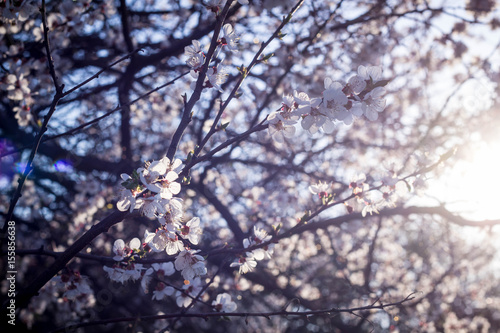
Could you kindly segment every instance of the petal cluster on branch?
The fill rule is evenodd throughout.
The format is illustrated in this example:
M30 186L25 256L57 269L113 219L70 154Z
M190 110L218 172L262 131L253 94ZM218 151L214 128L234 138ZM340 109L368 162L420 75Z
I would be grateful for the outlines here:
M302 128L313 134L322 129L326 134L334 132L336 122L342 122L347 125L351 125L355 119L364 115L367 120L374 121L378 119L378 113L384 110L386 102L383 96L386 90L382 87L389 82L382 79L382 71L380 66L359 66L357 75L350 78L347 84L333 81L329 78L325 78L322 97L310 98L307 93L294 91L293 95L283 95L282 108L278 111L270 114L268 118L268 132L276 142L282 143L285 138L292 138L296 131L295 126L300 120Z

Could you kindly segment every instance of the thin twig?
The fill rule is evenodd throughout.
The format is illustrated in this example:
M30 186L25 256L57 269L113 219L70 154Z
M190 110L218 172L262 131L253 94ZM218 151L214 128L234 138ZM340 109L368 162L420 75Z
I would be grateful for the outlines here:
M279 311L261 312L247 312L223 313L219 312L201 313L182 313L159 315L141 316L139 320L142 321L149 321L174 318L202 318L206 319L211 318L234 317L262 317L269 318L273 316L304 316L325 315L329 316L340 313L349 313L353 314L356 312L370 310L382 310L389 307L397 306L401 306L405 303L415 299L415 293L411 293L402 300L395 302L377 305L373 305L351 308L332 308L320 310L316 310L296 312L292 312L283 310ZM132 317L112 318L104 320L99 320L91 322L78 324L67 327L62 327L52 332L62 332L68 329L75 329L81 327L85 327L109 324L111 323L130 322L137 320L137 317Z
M52 116L60 99L62 98L64 86L63 84L59 85L58 82L52 57L48 35L48 28L47 24L45 0L43 0L41 10L44 39L43 43L45 47L50 74L56 91L51 104L48 114L44 117L44 121L36 138L23 174L18 181L18 185L14 194L11 200L7 216L2 229L2 233L5 234L8 225L7 221L11 220L18 201L21 197L24 184L29 175L33 169L33 162L44 134L47 131L48 123Z
M210 138L217 130L218 123L223 113L233 98L235 97L238 90L245 79L251 71L255 65L260 62L259 58L270 43L275 39L279 37L283 28L290 20L293 15L303 4L304 0L300 0L291 10L287 17L284 18L282 22L275 31L268 39L265 43L263 43L248 66L248 67L240 69L241 73L239 79L226 100L218 112L215 118L209 131L204 138L197 148L194 153L194 157L197 157L206 144Z
M99 71L81 83L70 89L64 92L62 97L65 97L95 79L99 77L99 75L115 66L116 65L131 57L136 53L137 53L143 50L139 48L139 49L134 50L126 55L122 57L117 60Z
M153 93L158 91L174 83L179 79L190 73L186 72L173 79L157 87L138 97L129 103L119 106L94 119L67 131L56 135L50 136L45 136L42 141L42 143L61 137L65 136L70 135L82 129L98 122L103 119L120 110L125 106L130 106L134 104L138 101L147 97ZM21 152L22 150L30 147L31 146L26 146L18 149L13 150L0 155L0 158L13 154ZM120 59L126 58L126 56Z
M193 108L200 98L207 71L213 56L217 47L217 43L220 32L226 16L232 3L235 0L228 0L220 15L217 16L217 21L209 50L206 55L205 62L199 74L194 91L189 100L184 102L184 109L180 123L175 132L170 143L166 156L172 160L177 150L178 145L183 135L185 130L191 121Z

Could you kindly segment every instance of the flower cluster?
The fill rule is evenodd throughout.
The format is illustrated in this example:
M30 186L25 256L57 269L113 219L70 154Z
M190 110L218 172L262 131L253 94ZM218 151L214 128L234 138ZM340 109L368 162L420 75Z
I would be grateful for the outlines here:
M20 319L31 329L32 325L36 322L37 317L42 316L53 309L57 312L56 324L61 325L70 321L76 321L87 313L88 309L93 308L96 303L94 293L89 284L89 280L87 276L82 275L77 271L65 268L62 274L54 277L42 287L37 296L32 299L28 308L22 309L19 314Z
M112 259L118 262L111 267L105 266L103 268L110 278L112 280L122 283L122 284L129 280L137 280L142 277L142 272L144 269L142 264L133 263L135 259L142 256L145 252L140 250L141 244L139 238L135 238L130 241L128 247L122 239L118 239L114 242L113 251L115 255Z
M387 207L396 207L396 202L408 189L408 184L404 181L398 178L396 172L392 170L388 170L388 173L381 180L382 184L376 193L369 197L365 198L365 206L362 211L362 215L365 216L369 212L371 216L374 213L378 214L380 209Z
M151 266L144 274L141 281L141 286L146 294L149 292L149 285L152 279L153 273L156 273L157 279L158 280L155 287L152 298L154 300L161 300L167 296L169 296L173 294L175 290L172 286L168 286L162 281L165 276L169 276L174 274L175 272L174 266L172 262L168 262L166 263L156 263Z
M346 84L335 82L328 78L324 79L324 90L321 98L311 98L304 92L294 91L293 95L283 95L282 104L280 110L271 114L268 118L269 125L268 130L273 139L278 142L283 142L284 138L291 138L295 133L295 124L301 119L301 126L311 134L316 133L320 128L326 133L332 133L335 127L335 122L341 121L348 126L358 117L364 116L371 121L378 119L378 113L384 110L386 102L382 96L385 92L383 86L387 84L388 80L381 80L382 75L381 68L376 66L359 66L357 75L350 78Z
M166 156L163 159L146 164L145 168L140 168L133 172L132 176L125 174L121 175L123 182L119 200L117 203L117 207L120 211L124 211L138 209L145 215L150 218L164 218L166 214L169 214L169 208L172 206L179 207L176 203L171 200L174 195L179 193L181 189L181 185L177 182L179 168L182 163L178 158L171 162Z
M203 285L202 287L201 279L198 277L188 283L188 284L183 285L182 290L178 290L176 293L176 302L179 307L188 307L196 296L203 290Z
M370 185L366 181L366 175L362 173L351 177L348 187L353 191L351 196L358 204L362 204L363 208L361 212L363 217L369 213L371 215L374 213L378 214L380 209L387 207L395 207L396 200L402 195L403 189L407 189L409 185L404 181L398 178L395 171L390 170L386 176L382 177L380 186L370 189ZM316 184L309 186L310 192L319 196L323 204L329 204L333 199L333 194L328 193L331 185L320 181ZM349 213L351 213L355 210L346 201L344 203Z
M37 45L44 40L44 28L37 14L41 10L41 0L1 0L0 5L0 34L4 42L0 44L2 56L2 70L0 74L0 90L5 93L3 102L12 105L12 110L20 127L36 126L38 122L33 111L33 105L44 105L51 102L46 98L54 88L47 64L47 57L40 54L42 49L38 47L32 48L33 42ZM101 4L89 1L74 1L70 0L47 4L46 13L46 21L51 41L55 45L67 47L70 37L91 29L95 22L111 16L117 11L112 1ZM61 80L61 84L65 79L64 71L73 67L72 62L60 55L61 49L56 47L52 49L50 57L54 62L56 74ZM114 43L118 43L119 39L107 38ZM6 36L12 36L7 43Z
M199 76L206 59L202 44L197 40L193 40L191 45L185 47L184 52L186 59L186 63L189 67L191 76L196 80L191 83L191 88L194 90ZM226 66L217 65L208 68L205 81L203 87L206 88L215 88L221 92L223 92L221 85L225 83L228 75ZM239 37L235 32L233 28L230 24L225 24L222 29L223 37L217 41L218 45L221 49L225 47L232 52L238 52L238 44Z
M239 267L239 273L244 274L248 272L253 270L257 265L257 261L265 259L270 259L272 254L274 250L274 244L269 244L261 247L257 247L241 256L234 262L230 264L230 267ZM272 238L265 230L254 227L254 236L247 238L243 240L243 245L245 249L256 246L258 246L263 243L269 242Z
M14 102L19 104L13 108L17 120L20 126L24 127L28 125L32 118L31 111L31 107L34 102L26 73L16 71L15 73L9 74L5 77L4 82L0 82L0 87L7 92L7 97Z
M58 284L59 288L65 290L62 297L66 299L71 300L81 299L83 296L93 294L93 292L88 283L86 278L81 276L78 271L69 271L53 278L52 281L54 281Z
M0 14L1 20L5 22L16 23L17 21L24 22L33 14L38 10L38 6L35 0L20 1L6 0L7 1L2 1L2 5L0 7Z
M143 265L131 262L125 262L116 264L112 267L104 266L103 269L108 275L111 280L122 283L123 284L129 280L135 281L140 279L142 275L142 272L144 269Z
M152 279L152 275L155 271L159 281L153 292L153 299L159 300L174 293L174 289L162 281L165 275L173 275L176 270L180 272L184 280L189 282L207 273L203 256L197 254L200 250L190 250L188 242L195 245L199 243L202 232L199 218L195 217L184 223L183 219L182 200L173 196L179 194L182 186L176 181L179 177L179 172L182 162L178 159L171 161L166 156L160 160L149 163L133 172L132 175L122 174L123 184L122 182L121 196L117 203L117 208L122 211L138 209L144 215L150 218L156 218L160 225L154 233L146 230L144 235L143 250L140 249L141 243L138 238L134 238L127 247L122 239L115 241L113 248L115 255L113 259L120 262L111 268L105 266L104 269L112 280L123 283L129 279L136 280L141 279L141 286L145 292L149 292L149 284ZM152 268L147 269L141 264L134 263L135 257L141 257L150 251L157 252L165 251L167 255L176 255L174 263L153 264Z

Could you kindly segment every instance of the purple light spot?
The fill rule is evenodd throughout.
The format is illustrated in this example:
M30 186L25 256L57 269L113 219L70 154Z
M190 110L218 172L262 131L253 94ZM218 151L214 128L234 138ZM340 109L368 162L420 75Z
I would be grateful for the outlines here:
M57 172L68 173L73 171L73 167L70 161L64 160L59 160L54 163L54 167Z
M26 162L18 162L16 163L15 164L14 169L16 172L17 173L23 174L26 168L27 164Z

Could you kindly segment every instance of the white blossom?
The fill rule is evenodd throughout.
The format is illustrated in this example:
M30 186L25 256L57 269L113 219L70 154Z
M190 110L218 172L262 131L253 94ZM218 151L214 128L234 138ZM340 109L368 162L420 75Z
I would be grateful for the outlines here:
M200 220L198 217L194 217L181 227L179 233L181 237L188 240L193 244L198 244L202 233L202 230L200 226Z
M294 136L296 130L293 125L297 122L292 120L284 118L281 113L271 113L268 118L268 124L269 122L268 131L270 136L277 142L282 143L284 140L284 138L290 138Z
M382 98L382 96L385 92L385 89L381 87L377 87L365 95L362 101L358 102L354 102L353 107L352 106L353 111L358 113L362 112L368 120L374 121L378 119L378 113L383 111L385 107L386 103L385 99Z
M239 267L239 272L240 274L244 274L248 272L253 270L257 265L257 262L252 253L246 252L246 256L242 256L236 261L230 264L230 267Z
M201 281L199 277L198 277L193 280L188 282L190 283L188 284L187 284L182 287L183 291L177 291L176 294L176 302L179 307L188 307L193 301L194 300L190 297L196 297L201 292L202 288Z
M231 24L228 23L223 26L222 31L223 33L223 37L221 41L223 46L224 45L228 47L226 48L232 52L238 52L238 48L237 43L239 39L239 37L235 32Z
M318 194L320 197L325 196L326 196L332 185L325 182L321 182L321 181L316 184L310 185L309 187L309 191L313 194Z
M116 205L118 210L123 211L127 211L128 209L131 213L136 207L136 200L134 195L131 190L130 190L123 188L120 191L120 198L117 203Z
M114 243L113 247L113 251L115 254L116 255L112 258L116 261L122 261L123 259L127 254L125 250L125 244L123 240L121 239L117 239Z
M382 68L379 66L368 66L366 67L362 65L361 64L358 68L358 76L365 80L369 81L373 81L370 83L375 83L381 80L382 76Z
M174 288L170 286L166 286L163 282L158 282L155 289L153 292L152 300L161 300L167 296L168 296L172 295L175 291L175 289Z
M187 58L186 62L189 67L194 70L198 69L204 64L205 60L205 56L202 50L202 46L200 42L197 40L193 40L191 45L185 47L184 52Z
M217 67L212 67L207 70L207 77L209 81L211 86L215 88L221 92L223 92L223 90L220 86L226 82L228 77L227 68L223 66L218 65Z
M177 257L175 261L175 267L179 272L180 270L182 275L185 280L192 280L196 276L202 276L206 274L207 270L205 266L204 259L202 256L197 254L201 250L183 250Z
M214 307L216 311L221 312L225 312L229 313L235 311L237 307L236 303L231 300L231 296L230 295L226 293L222 293L217 295L216 299L212 302L212 306Z

